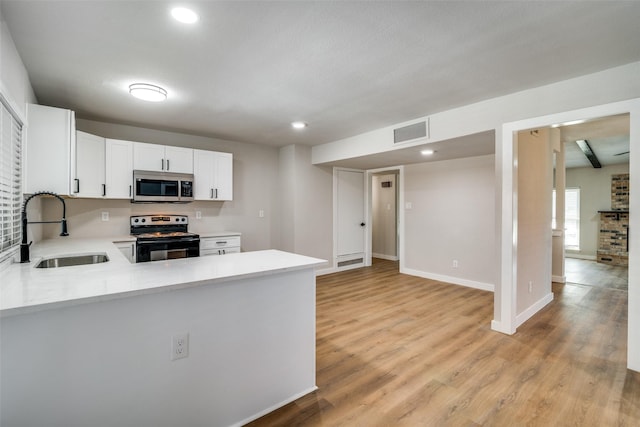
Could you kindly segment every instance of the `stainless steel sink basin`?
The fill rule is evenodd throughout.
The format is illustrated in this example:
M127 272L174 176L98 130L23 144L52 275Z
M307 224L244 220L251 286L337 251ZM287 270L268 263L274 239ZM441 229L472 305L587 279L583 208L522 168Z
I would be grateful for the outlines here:
M82 265L102 263L109 261L108 256L104 253L97 253L93 254L76 255L66 256L61 256L43 259L36 264L34 268L52 268L61 267Z

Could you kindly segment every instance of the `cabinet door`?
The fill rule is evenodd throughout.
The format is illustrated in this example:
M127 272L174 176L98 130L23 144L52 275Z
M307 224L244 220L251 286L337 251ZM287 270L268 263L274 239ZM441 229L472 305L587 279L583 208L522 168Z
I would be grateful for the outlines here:
M80 131L76 131L76 160L75 175L72 185L72 191L74 195L78 197L95 198L101 198L104 196L105 184L105 138Z
M135 263L136 259L135 242L114 242L115 245L120 251L131 263Z
M61 195L71 195L71 182L75 174L73 170L75 166L75 113L69 110L32 104L27 104L27 125L25 135L24 172L23 193L33 193L39 191L52 191Z
M214 192L213 189L213 176L214 172L215 156L214 152L210 151L196 149L193 150L194 158L194 200L212 200Z
M177 173L187 173L191 174L194 170L193 165L193 149L181 147L165 146L165 171Z
M133 195L132 193L133 175L133 147L134 143L130 141L110 139L106 139L105 145L106 151L106 198L117 199L131 199Z
M213 184L215 200L229 201L233 200L233 157L231 153L215 153L214 176L214 180Z
M158 171L162 172L166 168L165 161L165 147L161 145L135 142L133 146L133 162L135 170Z

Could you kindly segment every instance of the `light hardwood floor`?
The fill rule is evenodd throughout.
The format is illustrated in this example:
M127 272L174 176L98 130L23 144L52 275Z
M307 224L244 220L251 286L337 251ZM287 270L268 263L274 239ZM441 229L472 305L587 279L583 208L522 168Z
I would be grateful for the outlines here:
M628 284L628 268L621 266L614 266L600 263L590 260L571 258L565 258L565 273L566 281L571 283L582 284L593 286L615 288L623 290L627 290Z
M317 380L318 390L249 424L256 426L640 426L640 374L626 370L627 292L619 289L571 284L553 284L554 301L510 336L492 331L489 326L493 316L493 293L398 274L396 262L375 260L372 267L322 276L317 279Z

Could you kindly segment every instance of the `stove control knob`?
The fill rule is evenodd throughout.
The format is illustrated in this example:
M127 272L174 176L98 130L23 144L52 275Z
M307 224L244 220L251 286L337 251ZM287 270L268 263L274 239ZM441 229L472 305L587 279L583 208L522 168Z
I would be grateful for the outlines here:
M138 223L139 221L139 219L137 218L133 220L135 221L133 222Z
M140 221L144 223L145 221L146 223L146 219L144 218Z
M182 222L186 222L186 218L182 218Z

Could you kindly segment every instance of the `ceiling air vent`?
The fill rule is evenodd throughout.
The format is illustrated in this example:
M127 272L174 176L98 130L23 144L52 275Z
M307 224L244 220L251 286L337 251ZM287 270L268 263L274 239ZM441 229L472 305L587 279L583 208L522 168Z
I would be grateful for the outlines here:
M395 129L394 130L394 144L400 143L416 139L421 138L427 137L427 124L426 120L421 122L415 123L410 125Z

